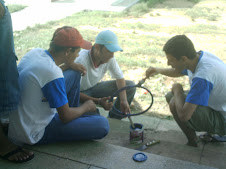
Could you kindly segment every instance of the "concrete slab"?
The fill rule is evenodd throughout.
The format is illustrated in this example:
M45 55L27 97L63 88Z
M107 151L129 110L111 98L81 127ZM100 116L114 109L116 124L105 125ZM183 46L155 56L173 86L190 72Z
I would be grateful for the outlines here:
M148 157L147 161L141 163L133 161L132 156L139 151L134 150L109 144L102 143L93 141L87 141L85 142L70 142L66 144L62 143L47 145L37 146L33 146L32 149L43 153L50 153L56 156L67 159L75 161L96 167L103 168L113 169L117 168L130 169L135 169L154 168L158 169L165 168L170 169L181 168L185 169L187 168L204 169L213 168L206 166L197 164L178 160L173 159L152 154L148 153L145 153Z
M168 142L184 145L187 143L187 140L184 134L180 131L173 130L165 131L151 131L147 130L149 131L145 131L148 136L150 139L154 139Z
M111 129L110 133L103 139L99 141L102 142L116 145L129 148L132 149L136 149L140 147L144 144L153 140L160 140L160 143L152 146L145 150L144 152L148 152L154 154L181 160L193 162L199 164L201 153L202 155L203 146L201 143L198 148L188 147L190 146L185 145L187 141L186 138L182 132L173 130L165 131L145 130L144 133L144 143L142 144L131 144L129 140L129 127L128 129L129 122L120 122L119 120L109 119L109 122ZM120 129L119 131L117 128L118 126Z
M145 129L148 130L156 130L156 129L159 125L159 124L161 121L161 119L153 117L151 117L143 115L138 115L140 116L132 116L131 118L134 124L135 123L139 123L143 124ZM117 125L121 125L123 126L121 128L125 128L123 127L124 125L128 125L124 127L127 127L129 130L130 122L129 124L129 119L127 118L125 118L121 120L113 119L109 118L109 121L110 122L111 122L110 120L114 120L112 122L111 124L113 129L114 127L114 130L117 130ZM105 117L108 117L108 112L106 112L103 108L99 107L98 108L99 110L101 115ZM122 123L120 122L128 122L126 123ZM119 130L121 131L121 129Z
M210 166L216 167L220 169L225 169L226 167L226 144L225 142L223 143L209 143L205 144L205 145L204 149L202 153L200 164L204 164Z
M138 0L127 0L127 5L123 4L122 5L119 1L113 0L94 0L96 1L90 0L85 0L79 1L81 0L58 1L50 3L50 1L44 0L40 1L35 1L21 0L17 2L15 0L11 1L12 0L6 0L7 5L8 4L21 4L29 6L20 11L11 14L13 26L13 30L16 31L20 31L25 29L28 27L32 27L36 25L37 24L44 24L50 21L59 20L78 12L85 10L113 11L118 12L119 12L124 10L138 2Z
M194 163L207 165L220 168L225 165L224 161L226 150L225 143L218 143L204 144L200 142L198 148L188 146L186 145L187 141L186 137L177 125L175 121L173 120L157 119L155 122L155 118L149 117L148 116L144 117L145 121L139 120L138 116L133 118L134 123L138 121L145 126L144 135L144 143L150 142L152 140L160 140L160 144L156 144L143 151L148 152L154 154L172 158L180 160L192 162ZM110 129L111 127L110 133L103 139L99 141L102 142L120 146L132 149L136 149L143 144L130 144L129 138L129 134L130 130L129 127L130 123L129 123L128 119L121 120L109 119ZM214 162L209 159L211 156L215 157L217 153L219 157ZM204 151L208 151L208 157L203 158ZM101 114L108 114L103 110L101 110ZM201 133L197 133L198 136ZM146 124L148 126L146 129Z
M88 169L103 169L101 168L92 166Z
M168 130L180 131L181 133L181 129L180 128L175 121L176 120L169 120L161 119L159 124L158 125L156 129L156 131L170 131Z
M192 162L195 163L200 164L200 157L202 153L202 147L194 148L196 147L191 147L184 145L177 144L175 143L162 140L160 140L162 141L158 144L152 146L144 151L144 152L148 152L153 154L160 155L165 157L169 157L175 159ZM204 162L203 164L205 164Z
M66 4L57 3L59 4L48 3L44 5L40 4L38 4L43 6L39 7L38 5L31 5L24 9L24 10L17 12L11 14L12 18L13 27L14 31L20 31L26 29L27 27L31 27L37 24L44 24L50 21L58 20L64 18L73 14L81 11L85 9L81 6L79 9L78 6L77 7L76 3L70 4L64 3Z
M26 163L20 164L15 164L4 160L0 160L0 168L3 169L67 169L71 168L82 169L90 169L90 165L89 165L75 161L48 154L34 151L35 155L35 158L31 161Z

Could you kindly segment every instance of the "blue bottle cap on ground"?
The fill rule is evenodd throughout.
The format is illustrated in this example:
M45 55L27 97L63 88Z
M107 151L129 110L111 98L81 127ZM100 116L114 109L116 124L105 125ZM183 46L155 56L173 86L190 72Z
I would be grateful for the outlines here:
M147 157L144 153L140 152L133 155L133 160L138 162L142 162L147 160Z

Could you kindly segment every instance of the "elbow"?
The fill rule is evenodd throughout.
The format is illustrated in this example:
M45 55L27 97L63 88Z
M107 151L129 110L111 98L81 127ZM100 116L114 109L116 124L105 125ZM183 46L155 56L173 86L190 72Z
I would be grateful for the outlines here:
M63 116L59 116L60 119L62 123L66 124L67 123L70 121L67 117Z

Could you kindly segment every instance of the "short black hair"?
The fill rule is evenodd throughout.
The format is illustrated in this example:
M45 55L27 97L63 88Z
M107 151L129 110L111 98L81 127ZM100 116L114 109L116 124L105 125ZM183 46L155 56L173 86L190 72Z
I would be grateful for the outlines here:
M195 57L196 55L196 51L192 42L189 38L184 35L176 35L167 41L163 48L163 51L167 54L169 54L176 58L178 61L182 56L186 56L190 59L196 58Z
M63 51L68 50L66 49L71 48L71 51L74 52L75 50L81 48L79 47L65 47L57 45L52 41L50 43L50 47L53 51L57 53Z

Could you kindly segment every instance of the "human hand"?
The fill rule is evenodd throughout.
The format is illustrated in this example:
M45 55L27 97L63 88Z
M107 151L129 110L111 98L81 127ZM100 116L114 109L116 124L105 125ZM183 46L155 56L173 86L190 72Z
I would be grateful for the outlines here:
M121 112L126 114L130 114L131 111L129 105L127 101L121 101L120 104L120 108Z
M157 74L158 74L157 69L153 67L150 66L146 71L146 78L150 78L148 77L153 76Z
M79 71L80 73L81 71L81 75L84 76L86 73L86 68L81 64L77 63L73 63L72 69L75 70Z
M96 104L91 100L87 100L89 101L85 101L82 106L84 107L86 113L87 112L96 112Z
M104 108L106 110L110 110L112 108L113 104L112 102L108 102L109 99L110 101L110 95L109 97L105 97L101 98L100 99L98 103L98 104Z

